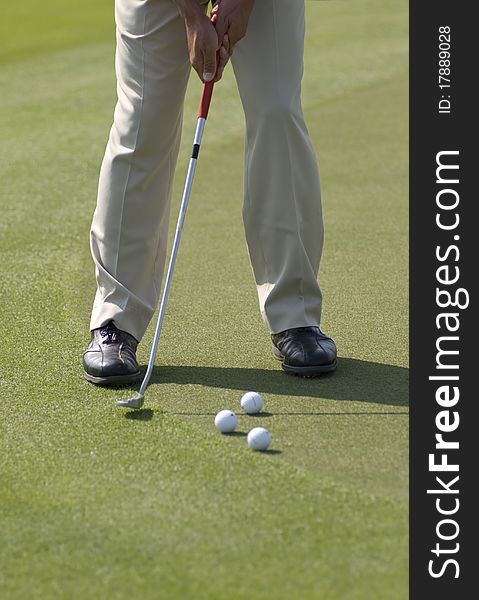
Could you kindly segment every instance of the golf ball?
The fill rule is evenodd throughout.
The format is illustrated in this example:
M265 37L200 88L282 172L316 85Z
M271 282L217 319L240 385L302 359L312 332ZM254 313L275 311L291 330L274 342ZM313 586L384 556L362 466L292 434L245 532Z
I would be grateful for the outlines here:
M234 431L236 427L237 423L237 419L236 415L233 411L229 410L222 410L216 414L215 419L215 425L218 430L222 433L230 433Z
M241 408L248 414L255 414L261 411L264 405L262 397L257 392L249 391L244 394L241 399Z
M270 434L265 428L261 427L256 427L251 430L248 434L247 439L248 446L254 450L262 451L267 449L271 443L272 439Z

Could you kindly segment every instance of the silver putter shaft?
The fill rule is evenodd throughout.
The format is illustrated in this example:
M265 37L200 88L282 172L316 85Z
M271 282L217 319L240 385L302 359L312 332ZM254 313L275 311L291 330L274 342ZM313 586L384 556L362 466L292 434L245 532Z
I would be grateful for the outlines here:
M185 217L191 191L198 156L206 120L208 113L212 95L214 84L213 82L204 83L198 115L198 118L191 157L189 163L173 244L168 268L160 304L160 308L147 369L141 384L139 392L130 398L117 401L117 405L122 407L134 409L139 409L143 406L145 394L152 373L157 351L171 281L178 250Z

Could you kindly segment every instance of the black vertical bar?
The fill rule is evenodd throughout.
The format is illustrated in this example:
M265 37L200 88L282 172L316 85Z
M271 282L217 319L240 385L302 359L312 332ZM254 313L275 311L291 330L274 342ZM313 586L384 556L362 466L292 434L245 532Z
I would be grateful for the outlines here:
M479 372L479 331L477 315L478 244L479 234L477 221L472 217L479 204L476 180L479 174L479 153L475 141L479 133L476 104L473 91L477 74L477 26L469 4L451 1L437 0L433 2L410 2L410 356L411 360L410 497L410 599L470 598L478 593L474 589L477 567L475 536L478 529L475 515L478 448L474 442L479 439L479 394L475 384L475 374ZM436 471L429 468L429 454L436 464L446 455L448 464L458 465L458 471ZM443 385L442 401L457 388L460 398L455 405L441 406L437 399L437 389ZM460 306L438 307L438 291L448 291ZM460 353L440 356L440 364L451 368L438 368L437 342L443 335L453 338L439 342L440 346ZM438 433L446 440L459 442L459 449L436 449ZM458 325L457 332L448 331L445 317L437 319L441 313L450 313L448 326ZM439 64L441 51L450 53L449 66ZM438 426L453 426L456 418L460 421L457 428L445 434ZM444 168L436 175L438 161L459 169ZM456 228L445 229L437 225L452 226L457 217L459 221ZM459 273L458 282L445 284L437 279L451 281ZM429 379L446 375L459 380ZM458 510L448 515L439 513L438 507L445 511ZM439 297L442 304L448 304L444 293ZM440 208L445 205L453 206L458 199L457 208ZM457 475L460 479L454 484L449 484ZM429 489L446 493L427 493Z

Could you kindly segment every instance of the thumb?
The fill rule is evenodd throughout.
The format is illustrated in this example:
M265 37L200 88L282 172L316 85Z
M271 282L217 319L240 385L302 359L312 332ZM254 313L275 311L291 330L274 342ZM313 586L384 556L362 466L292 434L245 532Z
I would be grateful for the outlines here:
M204 51L203 76L203 80L206 82L212 81L214 79L217 69L216 52L214 48L212 48Z

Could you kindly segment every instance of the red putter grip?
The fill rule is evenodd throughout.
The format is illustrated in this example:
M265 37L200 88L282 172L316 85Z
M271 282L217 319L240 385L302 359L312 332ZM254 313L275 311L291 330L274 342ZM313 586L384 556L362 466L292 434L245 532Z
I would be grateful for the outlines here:
M202 96L201 95L200 105L198 113L198 118L202 118L206 119L208 115L210 105L214 86L214 81L209 82L205 82L203 85ZM212 24L215 25L216 23L216 14L212 14L211 19ZM217 65L219 64L220 52L218 49L216 56L216 61ZM213 1L213 6L215 3Z
M214 81L210 81L212 82L207 82L203 84L203 88L201 98L200 105L198 113L198 117L206 119L207 117L211 101L214 85Z

